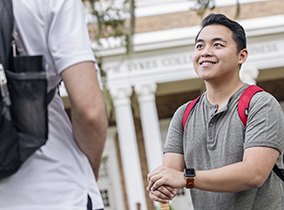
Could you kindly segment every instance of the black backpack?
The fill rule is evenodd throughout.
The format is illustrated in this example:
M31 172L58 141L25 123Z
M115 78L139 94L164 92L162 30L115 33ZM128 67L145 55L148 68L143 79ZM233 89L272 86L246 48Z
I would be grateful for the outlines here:
M42 64L43 56L23 56L19 55L12 34L13 34L14 22L12 0L0 0L0 114L0 180L13 174L19 169L23 162L39 148L46 143L48 134L48 119L47 106L53 97L56 87L47 94L47 83L46 74Z

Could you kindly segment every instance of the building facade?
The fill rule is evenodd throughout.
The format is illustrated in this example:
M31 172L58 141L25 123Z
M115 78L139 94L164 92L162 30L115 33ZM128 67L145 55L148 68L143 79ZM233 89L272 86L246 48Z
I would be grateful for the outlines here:
M142 210L152 210L156 204L149 199L147 189L147 173L163 163L163 148L169 123L174 112L179 106L196 97L206 90L204 83L195 73L192 64L192 59L195 37L200 28L201 19L194 11L190 10L190 1L178 0L137 1L137 15L134 42L134 54L130 57L125 57L125 48L119 45L113 40L106 40L104 45L98 50L94 49L96 56L102 59L102 69L107 72L106 86L112 101L115 118L110 124L108 131L107 140L101 166L99 184L104 201L106 210L136 210L135 205L139 201ZM240 75L243 81L252 84L256 84L275 96L282 106L284 98L284 0L278 0L263 1L252 0L241 4L240 14L236 20L245 28L247 34L249 57L240 71ZM205 13L222 13L235 20L236 7L235 1L225 1L217 0L215 9ZM183 210L185 205L189 209L193 209L188 190L182 189L177 196L171 203L175 210ZM65 105L68 111L68 100Z

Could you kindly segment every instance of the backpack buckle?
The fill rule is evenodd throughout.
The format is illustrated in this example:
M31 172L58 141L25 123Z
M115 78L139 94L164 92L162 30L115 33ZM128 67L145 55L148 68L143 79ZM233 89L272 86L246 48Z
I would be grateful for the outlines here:
M2 86L7 84L7 79L5 74L4 69L2 64L0 64L0 82L1 84L0 85Z
M11 101L9 96L9 92L7 86L7 80L5 72L2 64L0 64L0 83L1 95L3 100L6 105L6 106L10 106L11 105Z
M248 116L248 108L245 108L244 113L245 111L245 116Z

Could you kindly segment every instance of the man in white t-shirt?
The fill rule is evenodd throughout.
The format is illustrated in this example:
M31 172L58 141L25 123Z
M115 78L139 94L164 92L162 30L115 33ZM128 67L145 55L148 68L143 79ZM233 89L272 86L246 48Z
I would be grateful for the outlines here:
M63 79L70 101L72 125L66 113L60 96L56 94L48 106L49 134L47 143L35 152L21 167L18 172L0 182L0 210L7 210L81 210L92 209L104 209L103 204L96 180L106 137L107 121L104 102L98 82L94 56L90 44L81 0L18 0L13 2L13 6L18 42L28 55L44 55L44 66L47 72L48 82L48 90L54 89Z

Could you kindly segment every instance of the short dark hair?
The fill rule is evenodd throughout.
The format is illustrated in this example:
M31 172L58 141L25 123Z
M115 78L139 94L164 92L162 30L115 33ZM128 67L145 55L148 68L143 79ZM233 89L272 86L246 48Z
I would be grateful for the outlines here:
M201 27L202 27L200 31L198 33L195 39L195 43L196 42L203 28L209 25L222 25L228 28L233 32L233 36L232 37L233 39L236 43L238 52L242 51L241 50L246 48L246 36L245 31L241 25L239 23L228 18L225 15L221 14L211 14L204 18L204 19L202 22Z

